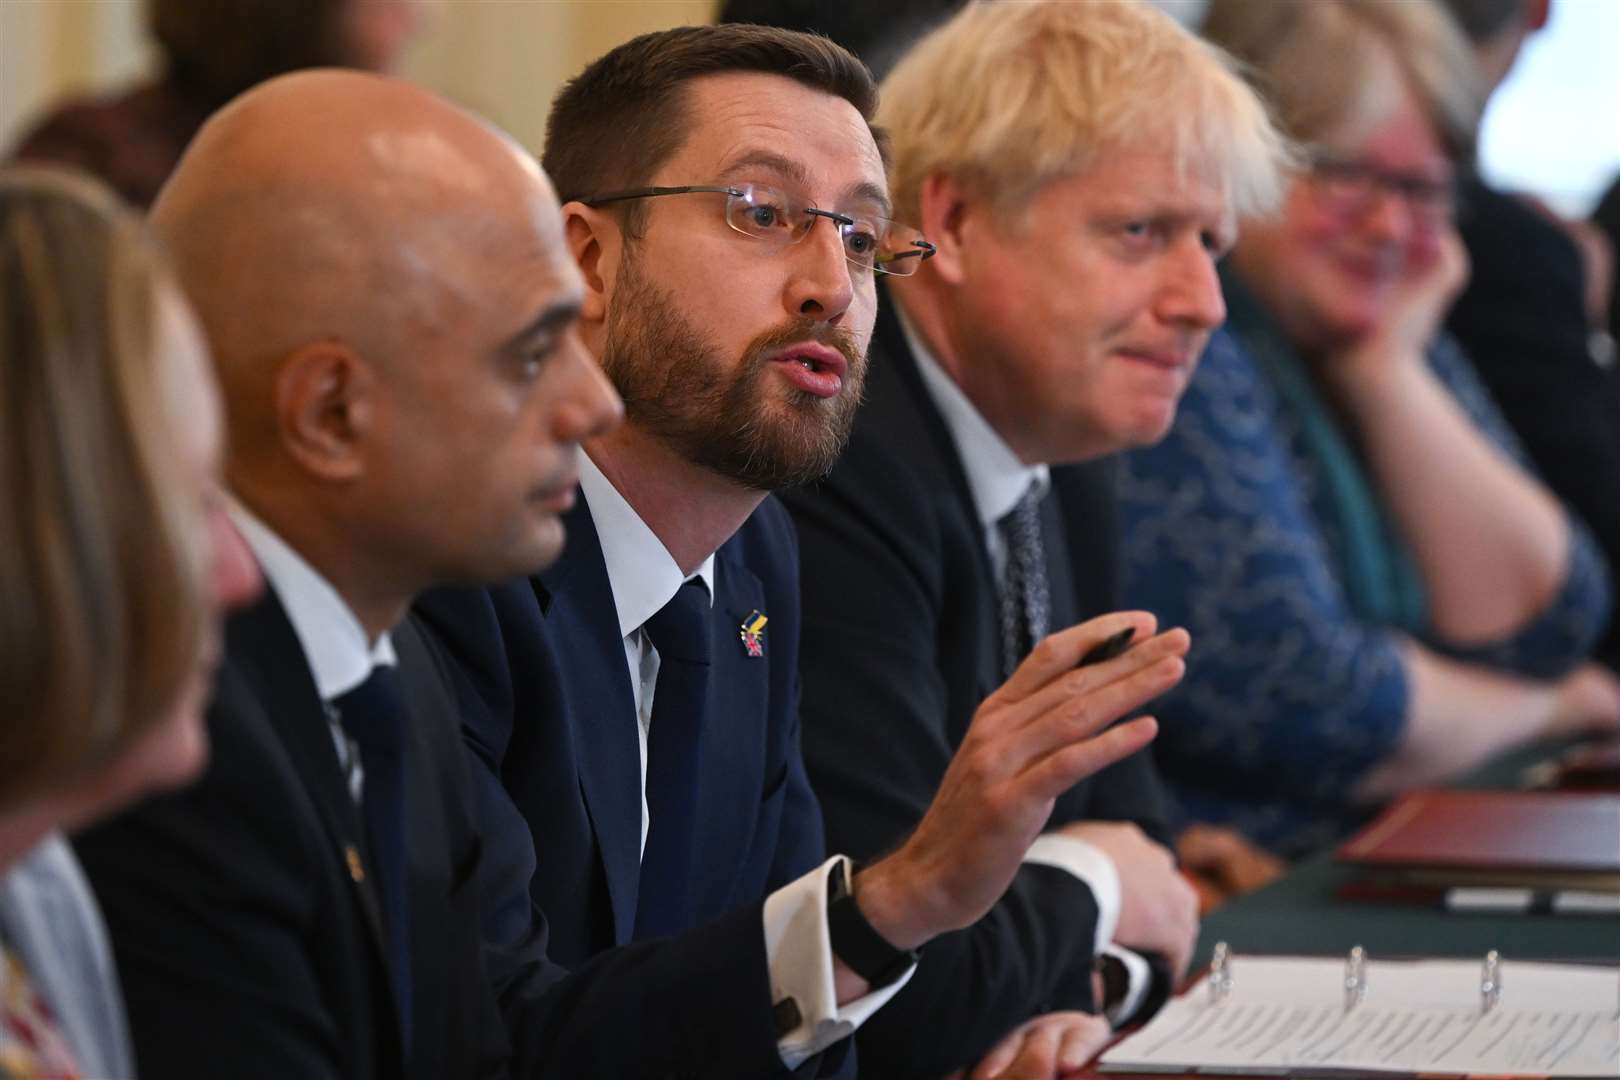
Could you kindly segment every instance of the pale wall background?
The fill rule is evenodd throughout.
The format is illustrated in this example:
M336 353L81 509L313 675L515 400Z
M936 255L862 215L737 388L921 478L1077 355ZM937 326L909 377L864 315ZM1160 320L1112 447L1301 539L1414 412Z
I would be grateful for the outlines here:
M641 32L709 20L716 0L428 0L435 10L432 24L407 58L406 73L485 114L534 149L540 145L548 102L563 80L610 47ZM1558 0L1549 29L1532 37L1511 79L1494 98L1482 134L1482 162L1487 176L1497 183L1540 193L1566 213L1585 214L1620 166L1620 76L1620 0ZM153 59L141 28L141 0L0 0L0 154L12 145L22 129L49 102L66 93L113 88L148 71ZM1191 24L1197 22L1205 0L1155 0Z
M714 0L436 0L427 31L408 54L404 73L470 106L513 133L523 144L539 149L548 102L564 80L607 49L642 32L710 20ZM150 70L156 55L144 37L141 0L0 0L0 152L9 147L47 104L65 94L112 89Z

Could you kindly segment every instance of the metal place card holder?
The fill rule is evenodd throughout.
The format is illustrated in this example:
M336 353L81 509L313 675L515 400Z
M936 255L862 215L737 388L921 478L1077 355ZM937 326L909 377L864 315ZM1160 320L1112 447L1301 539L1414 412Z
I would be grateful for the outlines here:
M1350 1011L1365 1001L1368 989L1367 952L1361 945L1355 945L1347 954L1343 983L1345 1012ZM1227 942L1221 941L1214 946L1208 978L1209 992L1212 1004L1219 1005L1231 997L1235 986L1233 971L1233 954ZM1481 1014L1487 1014L1500 1005L1503 989L1500 952L1492 948L1484 956L1479 986ZM1620 1004L1616 1013L1620 1016Z

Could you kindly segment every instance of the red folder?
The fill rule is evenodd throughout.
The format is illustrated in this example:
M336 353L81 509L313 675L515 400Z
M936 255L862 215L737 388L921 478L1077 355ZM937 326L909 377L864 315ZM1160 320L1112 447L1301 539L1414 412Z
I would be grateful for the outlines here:
M1394 873L1413 883L1620 890L1620 795L1589 793L1497 792L1422 789L1405 796L1339 850L1338 859L1373 870Z

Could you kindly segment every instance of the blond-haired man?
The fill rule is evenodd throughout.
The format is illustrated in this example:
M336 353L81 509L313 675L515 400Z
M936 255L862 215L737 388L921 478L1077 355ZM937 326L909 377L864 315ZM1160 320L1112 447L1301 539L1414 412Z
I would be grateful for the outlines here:
M804 749L833 847L866 858L892 846L918 821L973 711L1043 634L1078 618L1076 576L1107 572L1074 561L1063 466L1161 438L1207 338L1225 315L1214 263L1233 242L1235 217L1276 199L1284 147L1260 104L1218 53L1145 4L974 4L916 46L883 85L879 121L892 137L891 188L897 215L915 221L939 251L913 275L888 285L872 346L868 394L846 453L827 480L788 497L802 540L804 619ZM1138 754L1064 794L1007 895L970 929L932 943L910 987L859 1033L863 1064L891 1073L939 1074L977 1060L1010 1029L1003 1051L1041 1041L1066 1065L1078 1065L1085 1039L1064 1046L1065 1009L1132 1016L1187 963L1196 931L1196 901L1173 867L1150 762ZM933 1037L920 1046L914 1034L925 1021Z

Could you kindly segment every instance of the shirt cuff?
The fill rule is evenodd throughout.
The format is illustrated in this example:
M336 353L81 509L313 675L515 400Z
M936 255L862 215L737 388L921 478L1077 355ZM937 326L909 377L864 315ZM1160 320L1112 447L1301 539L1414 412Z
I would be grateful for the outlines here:
M1119 960L1123 966L1127 976L1127 990L1122 1000L1104 1012L1104 1016L1115 1029L1120 1028L1131 1022L1147 998L1152 986L1152 971L1147 961L1135 952L1117 945L1108 944L1103 951Z
M773 1007L778 1006L778 1012L797 1013L798 1024L778 1037L779 1056L790 1071L833 1044L851 1035L909 981L916 968L915 964L899 979L839 1007L835 988L835 964L827 921L828 885L832 869L841 864L847 867L849 860L843 856L835 856L803 877L773 892L764 901L763 917ZM791 998L796 1008L792 1010L780 1010L781 1003Z
M1100 955L1112 941L1122 905L1120 881L1116 867L1105 853L1089 843L1072 837L1055 834L1042 834L1032 843L1024 858L1024 862L1055 867L1066 871L1087 885L1092 892L1098 911L1093 954Z

